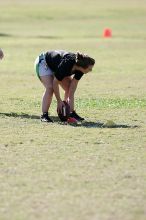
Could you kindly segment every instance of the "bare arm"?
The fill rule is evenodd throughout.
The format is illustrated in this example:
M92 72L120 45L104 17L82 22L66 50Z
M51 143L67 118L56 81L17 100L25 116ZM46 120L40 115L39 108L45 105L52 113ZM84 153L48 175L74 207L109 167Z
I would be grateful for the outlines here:
M77 80L74 78L73 78L70 85L69 92L69 97L68 95L69 99L69 103L71 111L75 110L74 109L74 94L76 90L78 84L78 80Z

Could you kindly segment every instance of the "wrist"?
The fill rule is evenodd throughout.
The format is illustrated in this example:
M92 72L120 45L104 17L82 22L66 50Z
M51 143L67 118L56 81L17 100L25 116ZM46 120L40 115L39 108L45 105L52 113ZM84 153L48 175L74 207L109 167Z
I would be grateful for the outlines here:
M58 103L62 102L61 98L57 98L57 103Z

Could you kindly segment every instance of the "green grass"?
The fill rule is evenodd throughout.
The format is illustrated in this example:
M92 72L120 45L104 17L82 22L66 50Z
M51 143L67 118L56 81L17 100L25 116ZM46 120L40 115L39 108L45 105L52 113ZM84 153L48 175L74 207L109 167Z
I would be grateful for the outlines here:
M92 99L88 98L90 99L82 99L76 100L76 101L78 108L88 108L88 110L92 108L96 108L100 109L104 108L108 109L109 108L121 108L119 109L126 108L139 108L146 107L146 99L119 99L121 98L113 99L104 99L106 98L100 99Z
M72 1L62 0L47 1L47 0L18 1L2 0L0 4L0 47L5 51L5 58L0 63L1 84L0 89L0 125L1 129L0 140L0 220L37 220L95 220L144 220L146 215L145 208L146 198L145 177L146 158L145 154L146 132L146 89L145 70L146 36L145 24L146 20L146 0L137 1L115 0L103 1L93 0L89 1L85 0ZM77 126L65 125L59 122L56 111L56 101L54 97L50 110L50 115L56 122L48 125L40 123L39 117L41 112L41 97L44 89L34 73L33 64L35 59L41 51L58 48L73 51L82 51L92 56L97 60L93 72L83 77L76 92L76 111L86 118L86 122ZM103 31L107 26L113 30L113 37L109 39L103 38ZM115 128L102 127L107 120L113 120L116 124Z

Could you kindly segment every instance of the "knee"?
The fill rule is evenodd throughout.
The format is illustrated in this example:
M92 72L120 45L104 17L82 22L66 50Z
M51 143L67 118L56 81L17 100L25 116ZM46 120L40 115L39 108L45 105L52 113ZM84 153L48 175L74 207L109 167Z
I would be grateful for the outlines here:
M46 87L46 93L51 94L53 93L53 87L54 86L50 85Z

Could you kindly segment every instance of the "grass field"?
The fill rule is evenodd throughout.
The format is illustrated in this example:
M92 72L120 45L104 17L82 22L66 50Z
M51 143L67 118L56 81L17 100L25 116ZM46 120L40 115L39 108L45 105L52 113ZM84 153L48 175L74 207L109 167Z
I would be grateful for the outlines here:
M134 220L146 220L146 214L146 94L146 64L145 60L146 50L146 0L140 0L102 0L76 0L72 1L62 0L36 0L26 1L16 0L0 0L0 47L4 49L5 57L0 63L0 75L1 79L0 96L0 220ZM81 51L87 53L95 58L96 62L94 70L80 81L76 96L76 111L86 118L86 122L78 126L64 125L59 123L56 112L56 102L54 97L49 114L54 118L55 123L47 125L40 122L39 118L41 111L41 97L44 89L34 73L33 64L39 53L51 49L63 49L71 51ZM113 38L103 38L103 32L104 28L112 28ZM101 127L108 120L112 120L118 125L114 128Z

